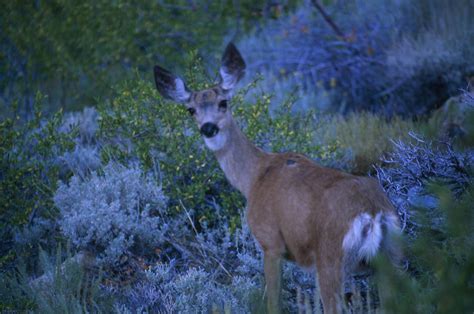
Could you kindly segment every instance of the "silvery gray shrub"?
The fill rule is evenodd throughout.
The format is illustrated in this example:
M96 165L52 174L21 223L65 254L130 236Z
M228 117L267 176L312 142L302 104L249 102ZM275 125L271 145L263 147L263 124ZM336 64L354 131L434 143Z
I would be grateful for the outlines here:
M59 132L70 133L74 130L77 130L76 137L74 138L75 146L73 150L66 152L57 158L57 162L61 165L62 176L65 176L69 171L78 176L84 177L94 171L99 169L102 165L100 157L100 149L98 144L97 133L99 129L98 121L99 115L96 109L87 107L81 112L73 112L65 114L63 118L62 124L58 129Z
M145 175L137 165L132 165L128 167L115 163L109 163L103 170L102 175L94 171L90 177L84 179L76 175L72 177L69 183L60 183L54 197L55 204L60 210L59 224L62 232L77 248L91 250L97 253L100 261L112 263L130 250L156 246L162 239L164 223L161 216L166 208L167 199L151 175Z
M166 264L159 264L145 272L146 280L140 282L123 294L116 306L122 313L139 309L139 312L180 313L208 313L213 309L229 309L233 313L250 313L254 295L259 291L260 287L250 278L235 276L230 284L223 284L211 279L213 275L201 268L190 268L186 270L178 270L172 261Z
M62 156L59 157L59 161L67 168L67 170L72 172L73 174L83 178L90 173L97 170L102 166L99 149L96 146L76 144L76 145L72 151L65 152Z
M99 114L95 108L85 107L82 112L72 112L65 114L63 119L63 123L59 129L60 132L70 133L74 128L78 128L78 142L85 144L89 144L95 140L96 134L99 128L98 122Z

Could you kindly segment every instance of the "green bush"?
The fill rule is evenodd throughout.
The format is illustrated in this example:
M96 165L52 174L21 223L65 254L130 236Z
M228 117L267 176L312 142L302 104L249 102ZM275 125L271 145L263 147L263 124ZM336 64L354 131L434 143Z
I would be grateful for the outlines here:
M43 98L39 93L36 98L34 118L25 124L21 123L19 117L12 119L6 119L0 123L0 227L5 245L1 246L0 268L7 261L14 257L11 239L13 230L32 223L37 218L51 218L56 217L57 212L54 208L52 197L57 187L57 182L60 176L61 172L58 156L73 148L74 144L72 139L73 133L62 133L57 130L62 122L62 111L58 112L49 119L43 119L41 108Z
M439 199L440 206L436 209L442 217L442 228L432 229L429 216L430 211L427 207L420 211L419 221L424 227L415 242L407 246L406 254L410 261L411 265L410 273L401 273L388 267L386 261L380 260L377 265L380 270L379 275L379 287L382 287L385 298L382 299L384 310L388 313L471 313L474 309L474 300L472 296L474 292L474 240L472 234L474 227L474 218L472 208L474 200L474 190L472 186L464 193L460 199L455 199L447 187L432 187L433 192Z

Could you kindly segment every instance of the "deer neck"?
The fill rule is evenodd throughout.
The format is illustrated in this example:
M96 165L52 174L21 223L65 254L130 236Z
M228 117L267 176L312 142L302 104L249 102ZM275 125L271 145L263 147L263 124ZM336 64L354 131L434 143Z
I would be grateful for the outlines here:
M229 182L243 194L248 199L251 187L260 172L260 166L266 153L264 152L249 141L234 121L232 121L229 130L229 137L225 146L220 150L215 153L217 159Z

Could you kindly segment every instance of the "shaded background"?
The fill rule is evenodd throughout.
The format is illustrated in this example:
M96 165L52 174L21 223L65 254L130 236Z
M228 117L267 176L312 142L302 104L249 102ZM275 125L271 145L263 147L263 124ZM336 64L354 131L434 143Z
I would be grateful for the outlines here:
M139 1L132 4L125 1L86 1L79 4L68 1L8 1L0 14L1 29L0 38L0 105L3 113L19 113L25 117L31 112L35 94L39 91L48 96L48 111L63 108L67 111L96 105L97 99L109 97L114 84L137 75L152 80L150 68L157 63L182 73L186 53L194 49L204 58L210 78L214 78L221 50L229 40L237 43L249 66L247 78L252 79L258 71L264 76L263 88L275 94L277 102L290 92L296 92L302 106L345 113L349 111L366 109L387 114L420 115L438 107L448 98L467 86L468 80L473 74L473 2L465 0L449 2L439 0L431 1L328 1L321 2L337 31L325 20L312 1Z

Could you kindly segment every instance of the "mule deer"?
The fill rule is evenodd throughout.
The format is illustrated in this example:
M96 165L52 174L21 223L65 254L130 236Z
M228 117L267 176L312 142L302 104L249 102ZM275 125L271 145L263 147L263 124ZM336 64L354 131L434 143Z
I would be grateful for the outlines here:
M247 217L252 233L264 251L264 271L267 288L267 305L269 312L274 313L280 310L281 268L281 258L287 258L304 267L317 267L323 306L326 313L338 312L337 302L344 282L360 263L371 259L381 248L395 259L399 255L395 245L390 245L390 234L400 231L397 214L376 180L372 178L356 176L320 166L304 156L296 153L267 153L253 145L241 131L234 120L228 105L234 88L244 74L245 62L236 47L230 42L223 55L220 70L220 82L213 87L200 91L189 91L182 79L159 66L154 67L155 82L158 90L163 96L185 105L197 124L208 148L213 151L229 182L245 196L248 208Z

